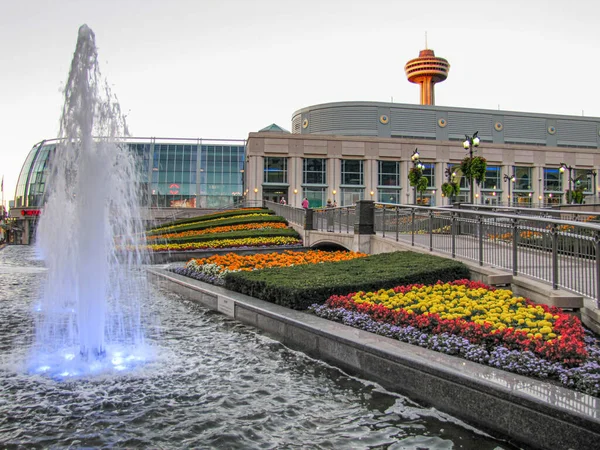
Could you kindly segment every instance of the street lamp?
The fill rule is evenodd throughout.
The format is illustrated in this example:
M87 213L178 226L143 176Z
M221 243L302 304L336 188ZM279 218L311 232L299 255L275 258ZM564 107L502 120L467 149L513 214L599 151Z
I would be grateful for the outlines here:
M572 191L572 184L574 180L572 178L572 172L574 168L571 166L566 165L563 161L562 163L561 161L559 170L561 174L565 172L566 169L568 172L568 189Z
M417 169L422 170L424 166L420 163L419 158L420 160L420 156L418 152L418 147L417 149L416 147L411 156L411 159L413 163L413 167ZM413 202L416 206L417 202L416 193L417 192L418 182L413 187Z
M508 182L508 206L512 205L511 204L511 182L513 182L513 184L516 180L516 178L514 174L510 176L508 174L504 174L503 178L505 182Z
M473 159L474 148L479 147L480 143L480 139L478 137L478 131L471 136L465 135L465 140L463 144L464 149L469 151L470 163ZM470 201L472 205L474 202L474 191L473 178L472 173L469 173L470 193Z
M593 196L596 197L597 191L596 179L597 173L595 170L590 169L589 171L588 169L588 175L594 176L593 177L593 184L592 188Z
M337 192L334 188L332 192L333 196L333 201L335 204L335 196Z

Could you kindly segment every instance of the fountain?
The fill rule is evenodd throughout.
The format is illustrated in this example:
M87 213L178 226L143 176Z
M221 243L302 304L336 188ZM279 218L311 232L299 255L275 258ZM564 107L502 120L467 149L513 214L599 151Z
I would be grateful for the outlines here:
M140 251L132 251L126 257L119 253L116 242L122 247L135 242L135 236L143 232L138 201L135 161L120 138L127 135L127 128L118 103L99 73L94 32L84 24L79 30L77 44L64 93L64 104L60 126L60 142L51 158L44 209L37 232L37 244L48 269L48 276L38 313L34 366L39 370L54 374L79 373L93 367L97 371L104 366L103 360L116 361L114 367L123 367L123 345L134 348L143 344L138 299L145 289L143 279L135 270L144 261ZM110 346L119 356L106 358ZM71 367L65 371L64 362Z
M108 102L98 77L94 33L86 26L81 28L67 87L61 129L62 145L57 148L48 182L48 193L37 235L37 249L12 245L0 251L0 367L0 447L15 448L300 448L445 448L510 449L514 448L431 408L422 408L407 398L384 391L380 386L351 377L328 365L288 349L251 328L145 283L145 274L140 267L145 255L133 252L120 254L114 244L117 238L120 246L133 243L141 228L136 201L134 163L116 138L126 131L116 104ZM40 304L30 293L42 290ZM30 359L29 371L22 370L22 361Z

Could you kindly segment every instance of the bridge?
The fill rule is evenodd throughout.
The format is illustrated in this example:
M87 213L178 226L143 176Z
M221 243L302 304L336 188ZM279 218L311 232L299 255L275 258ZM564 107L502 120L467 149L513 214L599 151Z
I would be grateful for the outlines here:
M361 201L349 207L318 209L303 209L265 201L266 206L285 218L302 236L306 247L336 247L373 254L395 251L416 251L459 260L469 267L473 279L494 286L508 286L515 294L578 314L587 326L600 334L600 216L595 212L465 205L439 208L379 203L371 201Z

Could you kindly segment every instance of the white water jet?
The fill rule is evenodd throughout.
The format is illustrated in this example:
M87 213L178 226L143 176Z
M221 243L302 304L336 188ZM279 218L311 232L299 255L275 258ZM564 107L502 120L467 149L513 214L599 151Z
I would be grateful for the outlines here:
M46 359L75 361L111 360L114 367L122 367L125 353L122 347L135 348L143 342L138 299L147 292L145 278L140 269L145 256L138 250L124 252L119 249L135 243L143 230L138 201L138 179L134 157L120 138L129 135L118 103L100 76L94 32L84 24L79 30L77 44L64 93L64 105L60 125L59 143L50 160L50 168L46 182L46 197L37 232L37 242L48 268L48 275L39 310L36 327L37 341L35 358L45 360L35 362L38 366L60 374L72 374L75 369L54 368ZM76 372L86 371L79 365Z

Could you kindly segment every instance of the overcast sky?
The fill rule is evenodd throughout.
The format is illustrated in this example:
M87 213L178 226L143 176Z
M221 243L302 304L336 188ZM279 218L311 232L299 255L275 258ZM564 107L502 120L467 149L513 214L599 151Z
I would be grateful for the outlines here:
M451 63L449 78L436 87L436 105L600 117L600 92L596 80L600 73L599 1L593 0L508 0L498 1L474 0L131 0L0 0L0 129L2 134L0 174L4 176L4 200L12 199L18 175L28 151L37 141L57 137L62 101L61 89L66 81L79 27L85 23L95 32L101 70L121 104L133 136L245 139L249 133L274 122L289 130L293 111L310 105L338 101L370 101L419 103L419 88L406 80L403 65L425 47L425 31L428 37L428 46Z

